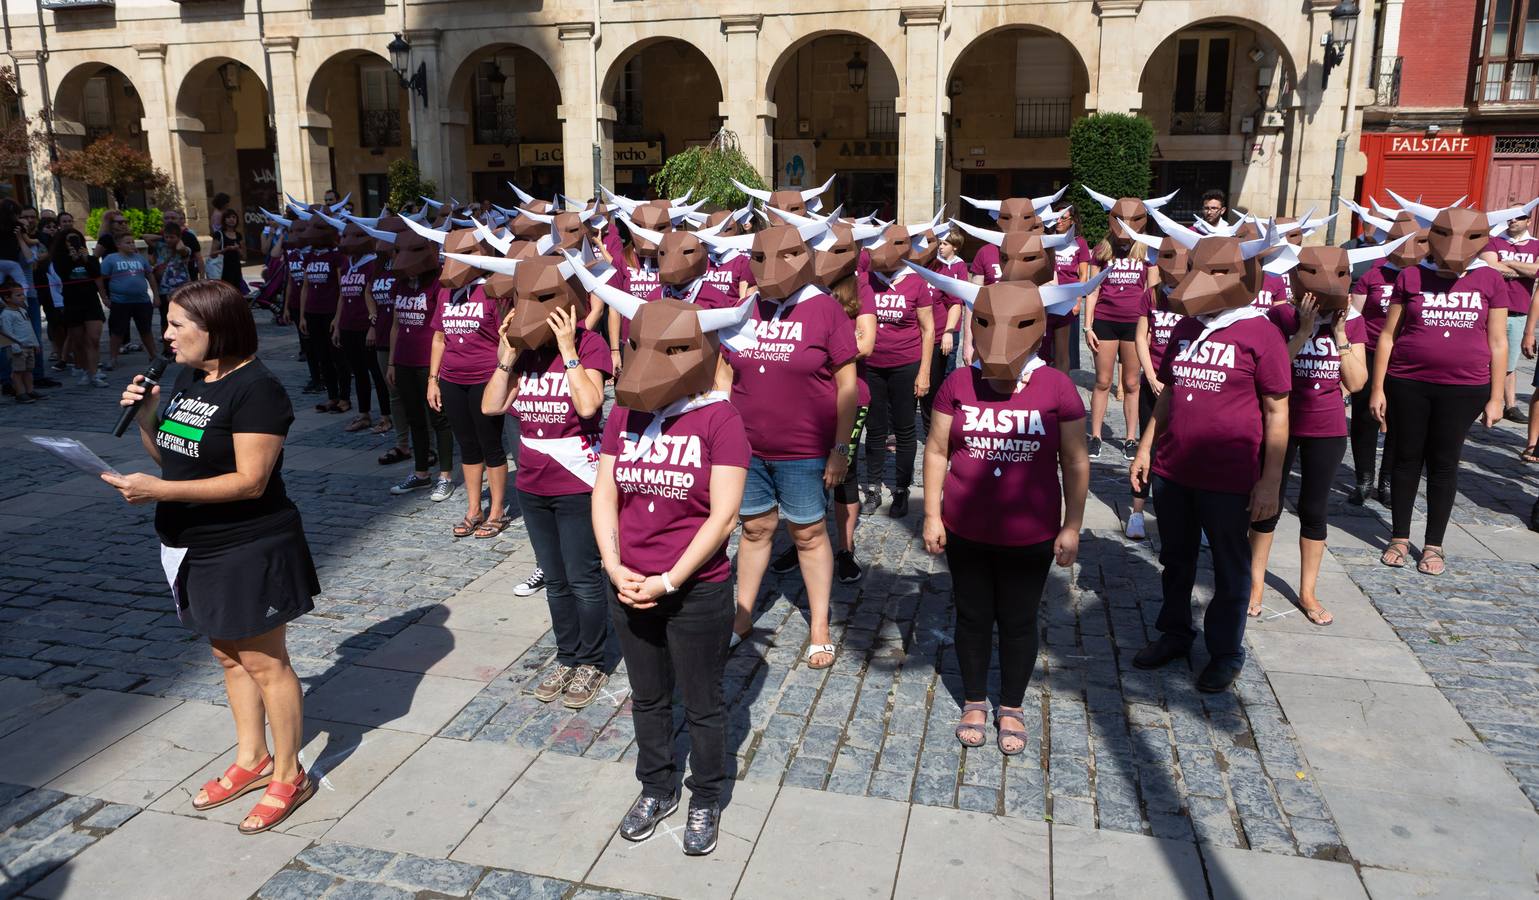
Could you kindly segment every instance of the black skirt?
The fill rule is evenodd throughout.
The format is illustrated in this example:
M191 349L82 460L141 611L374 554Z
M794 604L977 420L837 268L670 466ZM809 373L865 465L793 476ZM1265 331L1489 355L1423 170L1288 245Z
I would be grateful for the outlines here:
M314 609L314 596L320 592L318 577L298 513L294 510L278 527L235 543L217 547L189 547L178 574L177 611L182 624L212 640L242 640L259 636Z

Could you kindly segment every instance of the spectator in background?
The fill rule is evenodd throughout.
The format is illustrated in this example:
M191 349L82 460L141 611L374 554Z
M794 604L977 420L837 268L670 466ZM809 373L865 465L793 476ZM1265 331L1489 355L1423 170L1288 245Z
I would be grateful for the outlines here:
M11 199L0 200L0 278L8 278L29 291L28 313L38 344L41 345L41 319L34 292L30 291L32 283L30 275L32 260L31 244L20 218L22 208ZM5 382L4 394L12 395L10 355L0 355L0 379ZM46 378L39 359L32 371L32 383L29 388L54 385L58 383Z
M163 212L163 224L165 228L175 228L180 237L180 245L179 254L188 261L189 280L195 280L202 277L202 268L201 246L196 234L186 228L184 212L178 209L168 209ZM147 235L146 240L151 241L156 238Z
M100 338L104 316L102 300L104 292L99 261L87 251L85 236L73 229L60 229L51 252L51 265L63 303L62 313L68 329L66 345L73 354L80 372L80 385L93 384L97 387L108 387L108 380L98 369Z
M1218 225L1225 222L1228 210L1225 192L1216 188L1205 191L1202 196L1201 216L1204 221L1210 225Z
M217 244L217 236L222 227L223 220L231 199L229 194L220 191L211 199L210 224L210 236L214 238Z
M108 315L110 364L109 371L118 364L118 358L129 338L130 325L135 326L151 361L156 357L158 344L153 335L153 302L157 300L152 262L139 250L135 241L125 236L116 242L117 250L106 255L101 264L101 271L108 289L109 307Z
M33 330L26 311L27 301L21 284L6 276L4 282L0 284L0 293L3 297L3 307L0 311L0 341L4 346L16 403L29 404L44 398L35 389L32 372L40 345L38 337Z
M120 240L131 239L130 229L126 216L119 210L109 210L103 214L101 222L101 229L94 252L96 256L103 258L112 253L116 252Z
M219 278L235 287L244 297L249 292L242 273L244 243L241 227L241 215L237 210L227 208L222 211L212 234L211 255L219 255L223 260Z
M57 216L58 231L62 232L68 230L75 228L75 221L73 215L65 211L61 211Z

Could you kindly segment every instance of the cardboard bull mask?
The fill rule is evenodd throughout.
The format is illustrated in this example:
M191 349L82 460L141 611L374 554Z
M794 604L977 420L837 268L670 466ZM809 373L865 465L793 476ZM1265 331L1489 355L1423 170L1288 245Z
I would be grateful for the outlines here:
M579 265L573 270L582 286L630 321L621 374L615 384L616 403L632 410L655 412L680 399L711 390L719 356L718 330L740 327L749 315L752 298L735 308L703 310L693 304L678 299L663 299L646 302L624 291L614 288Z
M781 225L772 227L747 235L721 237L699 232L696 236L715 252L734 250L750 253L750 269L754 276L759 295L769 299L784 299L812 281L814 273L814 255L810 247L828 235L829 222L803 220L809 223L799 226Z
M1028 282L1001 281L985 287L954 278L908 263L909 267L937 289L951 296L960 297L969 309L974 349L980 371L986 379L1003 382L1017 381L1027 363L1037 351L1046 331L1048 314L1068 313L1078 299L1096 288L1107 275L1104 271L1088 282L1041 286Z
M898 270L909 252L911 239L907 229L898 223L888 226L882 233L881 243L873 247L870 251L871 268L880 272L892 272Z
M821 207L821 196L832 184L835 176L831 176L821 187L805 190L784 189L771 192L753 188L733 180L733 184L745 194L764 203L770 207L794 214L804 216L809 212L817 212Z
M1176 191L1163 197L1143 200L1130 197L1115 198L1096 192L1085 185L1084 190L1098 202L1107 213L1111 224L1110 235L1113 241L1125 246L1134 240L1129 236L1130 232L1146 233L1149 211L1162 208L1175 196Z
M704 275L709 264L709 253L702 241L693 233L675 230L661 236L658 247L659 280L668 285L687 285Z
M1290 271L1292 293L1295 298L1302 298L1306 293L1315 296L1317 308L1323 312L1333 312L1345 310L1349 304L1352 280L1351 273L1355 266L1376 261L1396 252L1401 246L1411 240L1412 235L1406 235L1388 243L1349 250L1330 246L1311 246L1300 249L1297 254L1297 261Z
M448 233L442 245L445 252L466 255L485 255L485 250L478 237L473 229L458 229ZM443 266L440 281L441 285L452 290L461 288L471 283L480 276L480 270L472 266L457 260L446 260Z
M572 270L581 264L559 256L536 255L528 242L514 242L521 247L530 248L522 258L514 259L472 254L445 253L446 269L451 265L463 265L475 271L488 273L487 294L498 299L513 299L513 317L508 326L506 338L509 345L521 351L550 346L554 343L554 334L550 324L550 314L557 309L570 309L579 319L587 314L584 293L571 283Z
M744 233L743 221L738 211L730 210L717 210L708 216L704 227L714 229L714 233L724 237L731 237L740 235Z
M1009 198L994 201L979 200L964 196L964 200L976 208L988 212L1003 232L1021 231L1028 233L1041 233L1045 231L1045 215L1051 212L1051 204L1061 199L1068 185L1053 194L1035 198Z
M1076 236L1074 229L1051 235L1039 232L1013 231L997 231L975 227L954 219L951 225L976 238L999 247L1000 259L1001 281L1028 281L1039 285L1051 282L1055 275L1055 251L1074 243Z
M1440 211L1427 230L1427 242L1429 254L1440 270L1447 273L1462 274L1484 249L1490 238L1490 226L1485 213L1465 208L1448 208Z
M1135 241L1147 247L1150 261L1157 268L1162 286L1168 290L1172 290L1191 269L1190 254L1187 246L1170 235L1160 239L1150 235L1134 233L1133 237Z
M1284 242L1275 225L1269 225L1266 235L1254 241L1241 241L1238 237L1217 235L1204 236L1164 216L1155 209L1150 214L1168 237L1187 248L1190 255L1190 268L1169 294L1169 301L1175 311L1188 316L1209 315L1250 305L1261 289L1265 274L1261 257Z
M395 242L395 260L392 268L399 275L418 276L439 268L442 245L448 233L423 226L410 219L402 220L408 230L398 235Z
M484 289L488 296L498 300L513 300L516 295L516 282L513 268L487 268L478 261L477 265L487 273ZM508 245L501 258L510 261L521 261L540 257L538 245L532 242L514 240ZM485 257L485 259L495 259L495 257Z

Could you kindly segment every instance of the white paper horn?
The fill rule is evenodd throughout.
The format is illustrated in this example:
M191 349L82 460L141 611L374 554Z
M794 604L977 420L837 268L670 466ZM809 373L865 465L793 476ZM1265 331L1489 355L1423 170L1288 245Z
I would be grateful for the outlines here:
M1104 269L1088 281L1045 285L1038 288L1046 313L1059 314L1064 310L1072 307L1075 301L1096 289L1111 271L1109 267Z
M632 319L645 301L627 292L614 287L587 270L581 263L581 259L570 251L562 251L565 257L571 265L572 274L576 276L584 289L597 296L608 306L614 309L627 320Z
M753 188L746 185L732 178L733 185L744 194L767 204L771 196L770 192Z
M903 264L933 287L948 295L960 298L970 310L973 306L982 287L967 280L954 278L915 264L908 260L902 260Z
M1095 191L1088 186L1082 184L1083 190L1103 208L1103 210L1109 212L1116 203L1118 199Z
M511 259L482 255L451 253L445 252L445 259L457 261L485 271L509 275L514 275L521 260Z
M1161 213L1156 209L1149 209L1149 213L1159 227L1169 236L1189 249L1194 248L1202 236L1195 231L1184 226ZM1134 230L1124 221L1120 220L1125 230L1130 232Z
M416 222L409 218L403 219L409 228L419 235L432 240L440 245L444 244L448 235L447 231L440 230L427 227Z
M952 219L952 225L958 228L968 235L996 246L1001 246L1005 237L1005 232L979 228L968 224L960 220Z

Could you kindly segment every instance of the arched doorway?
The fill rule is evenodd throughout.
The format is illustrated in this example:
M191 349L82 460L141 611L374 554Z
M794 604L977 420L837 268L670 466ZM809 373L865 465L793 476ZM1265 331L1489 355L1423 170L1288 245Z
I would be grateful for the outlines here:
M842 202L850 212L862 215L875 211L884 219L896 218L898 157L900 152L899 123L896 105L900 85L892 63L878 45L854 33L832 33L811 38L789 50L777 64L771 76L770 95L777 112L774 126L776 187L814 187L837 175L832 193L823 197L825 208Z
M959 193L976 199L1049 195L1069 181L1068 134L1074 120L1084 115L1089 73L1078 51L1068 40L1052 32L1023 27L1008 27L989 32L975 40L961 52L944 87L951 101L948 128L948 197ZM988 216L964 203L958 211L975 225L992 226Z
M1140 80L1144 114L1154 123L1156 134L1153 194L1180 191L1164 212L1181 221L1198 214L1202 192L1215 188L1226 192L1229 206L1268 216L1285 207L1297 73L1280 40L1257 24L1239 20L1212 20L1190 24L1169 35L1147 59ZM1284 165L1253 165L1281 156Z
M337 54L321 65L312 79L307 100L308 109L329 121L326 144L329 154L329 184L342 195L353 194L353 209L366 216L376 216L388 198L387 168L395 159L410 158L411 138L408 110L410 96L385 58L366 50L354 50Z
M510 44L486 46L467 56L455 75L448 93L456 107L468 116L468 124L462 126L464 171L469 173L469 197L511 207L519 202L508 184L509 180L545 200L564 190L562 128L556 112L561 101L558 81L546 61L528 48Z
M707 143L721 125L719 110L723 94L715 67L699 49L682 39L663 39L633 46L612 65L603 94L617 111L613 127L614 191L633 198L652 197L650 179L668 156L696 144Z
M112 66L98 63L87 63L74 68L60 81L53 107L52 133L56 152L79 150L103 136L111 135L142 151L148 150L141 123L144 116L144 109L136 88L123 72ZM60 206L76 214L83 228L85 211L109 205L108 192L102 188L62 178ZM128 191L125 198L127 206L142 207L150 205L144 190L135 188Z
M246 228L248 246L254 251L261 226L260 206L275 211L283 205L276 186L275 135L269 126L267 91L263 81L252 69L237 60L216 57L199 62L188 71L177 93L175 104L178 117L188 121L173 137L180 143L181 188L188 201L201 191L204 209L212 208L211 199L220 194L230 195L230 207L241 211Z

